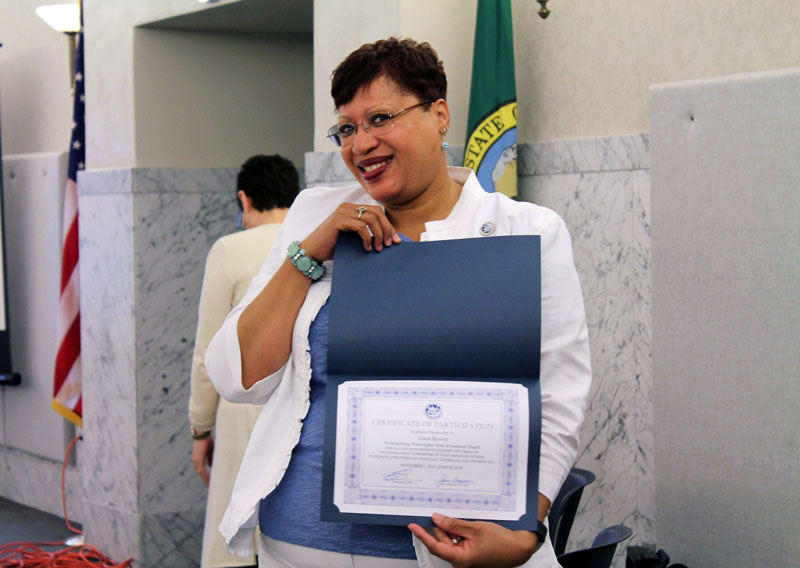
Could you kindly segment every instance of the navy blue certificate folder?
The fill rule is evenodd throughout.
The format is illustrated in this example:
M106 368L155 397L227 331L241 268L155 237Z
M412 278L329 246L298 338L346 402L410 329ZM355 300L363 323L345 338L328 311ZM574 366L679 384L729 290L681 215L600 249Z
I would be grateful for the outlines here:
M512 529L535 529L538 510L538 471L541 418L539 379L541 312L540 240L538 236L511 236L427 242L404 242L376 252L366 252L358 235L347 233L340 235L336 250L329 310L328 373L321 517L323 521L403 525L414 522L430 526L430 519L403 515L343 513L333 504L337 398L338 388L344 381L409 380L446 380L519 383L527 387L530 411L527 480L527 512L517 521L495 521Z

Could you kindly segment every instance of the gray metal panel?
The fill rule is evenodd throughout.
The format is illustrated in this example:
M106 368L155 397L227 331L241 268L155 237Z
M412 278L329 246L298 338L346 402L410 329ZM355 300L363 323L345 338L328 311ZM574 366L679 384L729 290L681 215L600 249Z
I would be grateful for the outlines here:
M15 371L22 375L22 384L18 387L2 387L2 445L59 462L63 460L66 443L71 437L73 426L52 410L53 376L57 348L56 317L59 308L62 209L67 165L67 153L39 153L6 156L3 161L5 220L5 244L8 292L8 324L12 331L11 356Z
M800 393L800 133L800 68L653 87L651 93L653 336L657 539L676 561L704 568L736 566L794 567L800 557Z

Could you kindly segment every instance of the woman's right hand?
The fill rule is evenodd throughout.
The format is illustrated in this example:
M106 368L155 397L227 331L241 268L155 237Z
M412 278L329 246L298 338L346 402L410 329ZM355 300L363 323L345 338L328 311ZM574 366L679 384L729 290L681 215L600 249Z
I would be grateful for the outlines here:
M432 519L434 521L433 536L418 524L413 523L407 526L422 542L432 554L452 564L453 568L508 568L521 566L527 562L541 544L535 533L528 531L512 531L495 523L482 521L466 521L452 518L434 512Z
M340 232L346 231L355 232L362 238L365 250L369 251L373 250L380 251L383 247L402 242L400 238L381 207L374 205L362 205L350 203L343 203L326 219L302 242L302 246L311 258L320 262L332 259L336 243Z

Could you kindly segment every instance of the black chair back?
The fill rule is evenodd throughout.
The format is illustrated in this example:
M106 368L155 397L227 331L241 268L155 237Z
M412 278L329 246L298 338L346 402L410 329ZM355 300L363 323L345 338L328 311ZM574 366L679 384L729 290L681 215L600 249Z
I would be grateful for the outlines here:
M556 556L563 554L574 521L584 488L595 480L596 476L590 471L574 467L569 473L550 509L548 516L549 534Z
M571 552L558 556L558 561L562 568L610 568L618 544L632 535L632 530L624 525L614 525L599 532L595 538L591 548Z

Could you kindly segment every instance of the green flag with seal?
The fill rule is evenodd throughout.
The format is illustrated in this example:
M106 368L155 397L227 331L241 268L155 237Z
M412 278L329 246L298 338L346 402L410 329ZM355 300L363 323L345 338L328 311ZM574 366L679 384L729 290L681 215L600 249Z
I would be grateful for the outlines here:
M512 197L517 196L517 107L513 49L513 37L511 13L511 0L478 0L473 63L464 165L473 169L486 192L500 192Z

